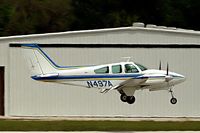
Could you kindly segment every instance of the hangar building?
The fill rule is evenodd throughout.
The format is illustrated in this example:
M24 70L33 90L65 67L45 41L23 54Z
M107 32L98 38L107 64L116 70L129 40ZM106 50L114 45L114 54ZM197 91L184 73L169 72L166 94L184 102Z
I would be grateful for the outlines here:
M145 25L141 23L135 23L129 27L114 28L94 30L79 31L75 31L56 33L3 37L0 38L0 115L9 116L83 116L114 117L118 116L127 117L200 117L200 91L199 86L200 64L199 58L200 56L200 32L191 30L180 29L173 27L169 27L150 25ZM35 81L30 78L29 70L23 58L20 44L25 44L27 43L38 43L46 53L59 65L85 65L113 63L125 60L120 57L132 57L132 60L141 64L149 68L158 68L159 62L162 61L162 69L166 69L167 61L169 64L169 70L179 73L186 76L187 80L182 84L175 86L174 93L179 102L175 105L171 105L169 101L171 97L168 91L149 92L148 90L135 91L136 102L132 105L127 104L120 101L120 95L116 90L105 94L99 93L99 90L49 83Z

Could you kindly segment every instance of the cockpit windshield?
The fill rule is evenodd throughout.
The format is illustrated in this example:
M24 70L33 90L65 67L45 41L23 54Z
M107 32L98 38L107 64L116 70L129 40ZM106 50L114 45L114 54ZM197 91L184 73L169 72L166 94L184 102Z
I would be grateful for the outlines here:
M141 70L142 71L146 70L148 69L144 66L140 64L136 63L135 63Z
M137 68L132 64L125 64L125 73L138 73L139 72Z

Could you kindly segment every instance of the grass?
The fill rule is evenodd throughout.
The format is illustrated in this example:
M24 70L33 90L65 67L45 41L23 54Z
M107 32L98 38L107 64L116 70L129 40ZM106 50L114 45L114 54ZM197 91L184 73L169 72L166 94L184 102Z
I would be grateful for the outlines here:
M0 131L200 131L200 121L195 121L175 122L170 122L164 121L166 122L150 121L73 121L69 120L57 121L50 121L30 120L0 120Z

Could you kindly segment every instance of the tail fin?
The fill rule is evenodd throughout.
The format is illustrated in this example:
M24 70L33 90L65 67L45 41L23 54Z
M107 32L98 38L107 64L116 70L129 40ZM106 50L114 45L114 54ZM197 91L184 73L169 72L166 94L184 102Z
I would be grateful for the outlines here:
M25 59L27 60L29 67L31 70L31 74L34 75L41 75L57 73L57 67L60 67L54 63L45 53L45 52L41 50L39 46L36 44L23 44L21 45L24 51L23 52L25 55Z

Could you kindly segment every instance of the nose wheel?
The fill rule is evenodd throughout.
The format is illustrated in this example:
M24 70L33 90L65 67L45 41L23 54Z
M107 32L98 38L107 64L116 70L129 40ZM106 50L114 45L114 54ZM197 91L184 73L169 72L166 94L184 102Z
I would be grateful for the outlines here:
M171 98L170 102L173 104L176 104L177 103L177 99L175 98Z
M172 97L170 101L171 103L172 104L176 104L177 103L177 99L174 97L172 89L170 88L169 92L170 92Z

